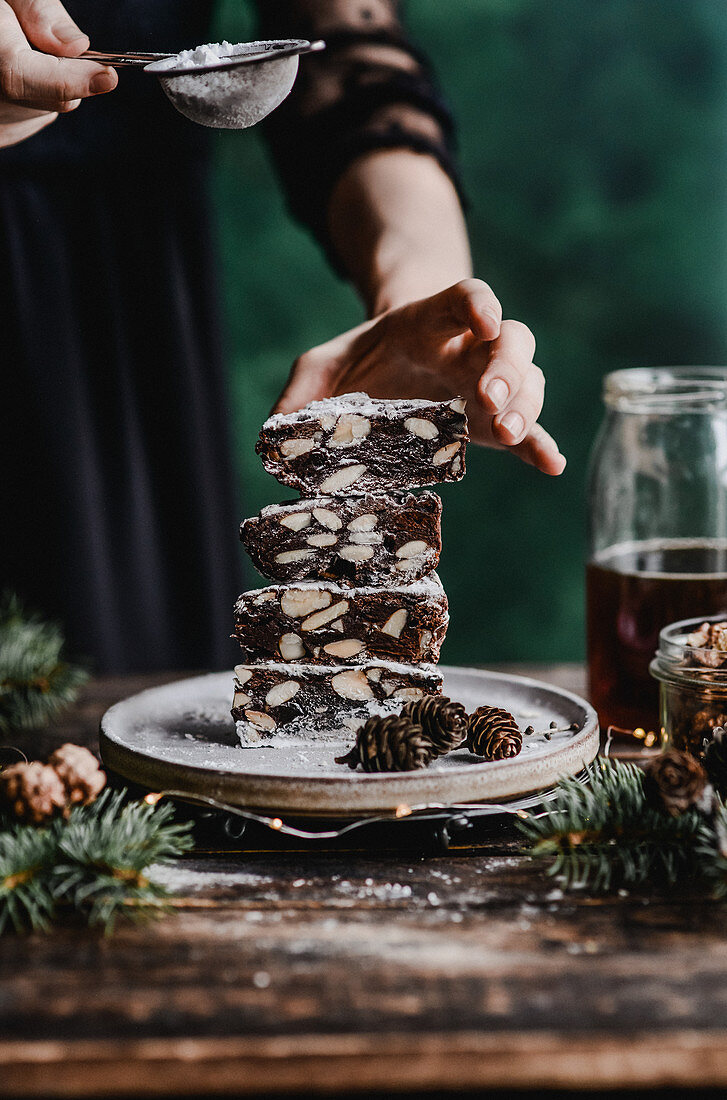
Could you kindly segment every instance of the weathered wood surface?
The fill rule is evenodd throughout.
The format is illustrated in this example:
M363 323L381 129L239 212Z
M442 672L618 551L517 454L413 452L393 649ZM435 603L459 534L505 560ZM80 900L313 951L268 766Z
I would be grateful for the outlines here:
M437 854L400 850L369 852L277 851L198 853L159 873L177 896L172 914L154 925L121 928L110 940L70 927L52 935L0 940L0 1095L9 1096L165 1095L296 1091L302 1095L370 1088L388 1092L457 1088L590 1088L727 1085L727 911L705 899L566 896L520 853L513 832L505 829L485 839L477 849ZM100 714L113 701L162 677L95 681L64 724L39 752L67 739L93 744ZM582 670L567 667L519 670L583 692Z

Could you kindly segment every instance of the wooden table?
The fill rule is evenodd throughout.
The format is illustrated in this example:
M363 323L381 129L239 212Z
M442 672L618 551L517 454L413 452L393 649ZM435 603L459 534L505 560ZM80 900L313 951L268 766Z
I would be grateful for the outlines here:
M200 852L176 864L168 876L179 895L172 915L145 927L123 927L109 940L79 929L0 941L0 1093L4 1096L77 1096L292 1092L304 1095L374 1089L387 1093L441 1089L727 1086L727 909L704 899L564 896L539 865L519 854L516 835L506 828L471 850ZM37 755L68 739L93 745L102 710L122 696L172 677L96 679L56 733L34 743ZM582 669L562 665L518 670L582 692Z

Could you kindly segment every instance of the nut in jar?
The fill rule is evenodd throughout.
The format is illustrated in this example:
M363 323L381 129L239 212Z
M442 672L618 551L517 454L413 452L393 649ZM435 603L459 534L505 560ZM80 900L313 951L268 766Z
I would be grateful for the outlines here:
M716 616L685 620L671 624L660 632L658 650L650 666L650 672L660 685L660 714L663 745L686 751L700 758L717 730L727 726L727 613Z

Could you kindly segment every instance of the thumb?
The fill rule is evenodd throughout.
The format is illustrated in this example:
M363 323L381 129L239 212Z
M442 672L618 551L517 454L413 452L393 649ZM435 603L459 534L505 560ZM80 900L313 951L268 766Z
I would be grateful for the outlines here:
M417 326L421 335L428 343L432 340L446 341L469 331L481 341L491 341L499 336L502 319L502 308L494 292L484 281L477 279L465 279L428 298L412 303Z
M29 42L40 49L56 56L77 56L89 47L89 40L72 19L59 0L6 0L13 10Z
M331 371L327 367L326 362L313 351L309 351L294 362L285 386L273 407L272 413L287 414L298 410L313 401L321 400L331 395Z

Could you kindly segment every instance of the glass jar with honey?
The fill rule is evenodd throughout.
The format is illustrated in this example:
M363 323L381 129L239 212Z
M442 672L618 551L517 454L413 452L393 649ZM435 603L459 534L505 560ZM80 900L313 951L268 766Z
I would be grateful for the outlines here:
M608 375L604 382L605 417L594 447L590 475L590 544L587 568L587 628L590 695L604 728L658 730L658 688L648 671L662 628L699 610L727 618L727 367L689 367L621 370Z

